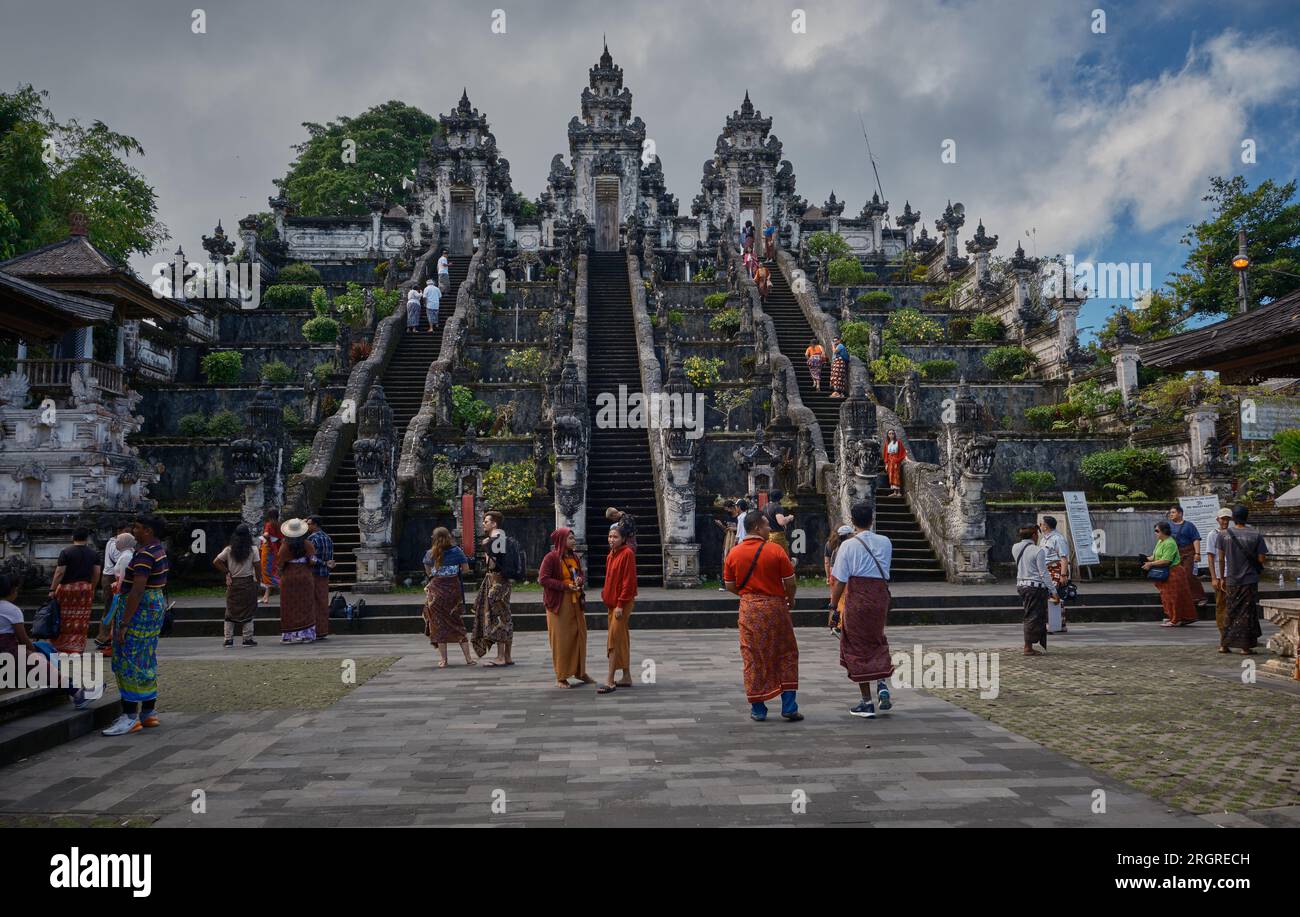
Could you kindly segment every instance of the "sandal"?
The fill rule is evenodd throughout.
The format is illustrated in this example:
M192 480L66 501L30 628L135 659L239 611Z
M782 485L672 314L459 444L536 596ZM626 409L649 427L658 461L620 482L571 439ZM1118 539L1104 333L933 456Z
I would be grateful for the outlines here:
M572 689L573 686L566 681L556 681L556 688Z
M1230 654L1230 649L1226 647L1220 646L1217 651L1221 654Z
M630 688L634 686L634 682L629 681L625 683L623 682L615 682L616 687L625 688Z
M616 685L602 685L597 688L596 693L599 695L603 695L613 693L616 689Z

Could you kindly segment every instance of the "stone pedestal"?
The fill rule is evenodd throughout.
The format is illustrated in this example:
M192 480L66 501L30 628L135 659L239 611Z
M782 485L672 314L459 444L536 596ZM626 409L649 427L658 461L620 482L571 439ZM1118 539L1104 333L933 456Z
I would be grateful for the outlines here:
M1135 396L1139 386L1138 373L1138 348L1136 344L1127 343L1120 346L1114 358L1117 386L1121 393L1125 405L1130 404Z
M1267 673L1300 680L1300 670L1297 666L1297 648L1300 644L1300 599L1288 599L1261 597L1264 619L1279 626L1280 632L1268 638L1267 647L1272 656L1260 664L1260 669Z
M692 588L700 584L699 556L699 543L671 543L664 546L665 569L664 582L665 588Z

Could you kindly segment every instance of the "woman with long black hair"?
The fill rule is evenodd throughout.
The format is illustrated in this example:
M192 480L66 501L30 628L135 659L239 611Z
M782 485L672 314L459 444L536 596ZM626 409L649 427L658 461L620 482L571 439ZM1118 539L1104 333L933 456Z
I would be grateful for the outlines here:
M224 647L234 646L234 633L237 626L241 629L243 646L255 646L254 631L254 617L258 602L259 590L257 560L254 555L252 533L246 524L240 524L233 531L229 543L214 559L213 564L216 569L224 574L227 589L224 625Z

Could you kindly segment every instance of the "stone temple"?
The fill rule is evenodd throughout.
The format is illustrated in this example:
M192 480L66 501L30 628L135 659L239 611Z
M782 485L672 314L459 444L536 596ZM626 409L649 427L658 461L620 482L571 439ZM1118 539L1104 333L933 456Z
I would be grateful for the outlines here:
M606 47L589 71L568 127L569 150L554 153L545 188L533 203L517 194L488 119L465 91L446 114L402 200L372 200L368 217L301 216L283 195L269 200L271 217L239 220L240 253L221 225L201 241L207 265L258 270L260 299L190 287L173 275L166 296L99 252L78 226L68 240L0 263L4 336L20 342L0 386L1 564L34 582L46 577L74 525L90 523L101 540L127 513L156 505L175 523L171 548L178 581L212 576L209 559L241 519L259 528L265 509L322 514L338 548L337 588L384 592L417 576L432 527L443 524L468 541L486 508L502 509L535 570L556 525L575 529L596 582L602 575L608 505L637 517L641 584L685 588L720 575L722 499L746 496L759 506L778 488L803 540L795 546L801 571L820 572L822 543L856 500L876 499L879 529L895 539L895 578L977 583L1004 577L1015 526L1034 514L1011 481L1017 470L1052 471L1052 491L1093 489L1080 469L1086 455L1127 446L1158 448L1168 458L1172 495L1228 494L1232 415L1207 402L1155 422L1137 403L1139 348L1122 334L1098 353L1080 348L1075 325L1085 295L1055 295L1043 281L1045 264L1008 245L954 201L926 218L914 205L873 196L855 211L831 191L819 206L801 197L773 123L747 96L725 116L688 207L669 191L622 70ZM452 267L436 333L407 334L402 306L407 289L423 288L444 249ZM802 355L813 339L827 350L841 333L854 347L847 399L814 388ZM738 236L745 223L776 228L771 292L764 302L742 263ZM1073 389L1094 391L1106 408L1055 429L1029 423ZM901 499L879 495L882 439L893 428L909 450ZM1282 564L1296 564L1296 539L1260 516ZM640 401L678 406L692 424L647 422ZM1093 525L1119 531L1131 514L1096 508ZM828 234L847 252L825 253Z

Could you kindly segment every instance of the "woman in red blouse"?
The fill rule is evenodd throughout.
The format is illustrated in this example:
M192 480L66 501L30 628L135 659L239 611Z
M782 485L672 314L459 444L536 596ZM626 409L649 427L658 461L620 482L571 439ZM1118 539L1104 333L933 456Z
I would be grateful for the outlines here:
M602 598L608 609L608 637L607 648L608 670L606 683L597 689L598 694L612 693L617 687L631 688L633 684L630 669L630 618L637 594L636 554L627 543L619 524L610 526L608 537L610 551L607 559L605 584L602 590ZM615 683L615 672L622 669L624 681Z

